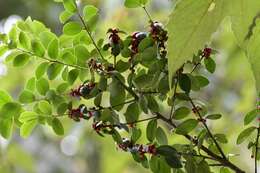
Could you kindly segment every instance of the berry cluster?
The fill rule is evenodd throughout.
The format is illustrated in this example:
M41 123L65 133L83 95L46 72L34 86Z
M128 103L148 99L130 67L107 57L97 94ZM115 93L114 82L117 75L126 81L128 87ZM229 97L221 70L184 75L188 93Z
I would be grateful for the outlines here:
M82 97L87 98L93 89L96 85L96 83L91 82L87 82L81 85L77 88L76 89L72 89L70 93L70 96L75 97Z
M200 114L200 111L204 110L199 106L194 107L196 108L192 108L192 112L195 114ZM197 120L201 122L202 122L206 123L206 119L199 117Z
M92 127L94 131L95 129L96 133L97 133L102 136L103 136L103 133L110 134L114 133L113 132L114 127L117 127L114 125L108 124L102 121L95 121L97 122L93 122Z
M212 53L212 49L207 47L205 48L204 49L202 53L202 57L209 58L210 58L210 57Z
M167 42L168 38L168 33L164 28L163 24L159 22L151 22L150 28L151 27L150 33L152 38L158 43L158 48L160 49L160 53L161 57L165 57L167 53L165 43Z
M145 32L141 32L137 31L139 32L134 32L132 35L131 45L132 57L136 54L138 53L138 47L141 41L149 35Z
M194 107L196 108L192 108L192 112L195 114L200 112L198 111L202 111L202 108L199 106Z
M88 65L90 69L91 70L96 71L100 73L104 71L104 68L102 64L96 60L94 59L90 59L88 63Z
M113 29L110 28L107 33L109 34L109 43L105 45L103 49L105 50L109 50L107 49L111 48L112 55L115 57L119 55L121 51L121 50L123 47L123 43L119 35L119 33L123 33L125 32L121 31L118 29L117 28Z
M77 122L78 122L82 119L88 120L93 116L93 112L88 110L86 106L82 104L82 106L81 104L78 108L74 109L70 109L68 115L70 116L68 117L72 119Z
M94 71L100 74L106 72L110 72L114 70L115 70L115 69L112 64L106 63L108 64L103 64L97 61L98 60L90 59L89 63L88 61L88 65L90 69L90 70Z
M111 34L109 35L109 39L110 43L109 41L110 46L116 45L120 43L119 42L121 41L119 34L120 30L119 32L119 29L115 28L116 29L112 29L110 28L107 33Z
M124 138L123 137L122 142L123 143L117 144L118 148L126 152L137 153L142 157L140 158L143 158L145 154L149 154L156 155L156 149L155 145L152 144L152 145L135 144L133 144L133 143L130 139Z

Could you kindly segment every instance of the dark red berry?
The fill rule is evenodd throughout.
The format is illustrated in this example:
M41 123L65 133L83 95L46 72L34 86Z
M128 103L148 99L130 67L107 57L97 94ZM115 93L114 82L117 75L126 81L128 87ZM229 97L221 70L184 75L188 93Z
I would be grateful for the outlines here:
M203 52L202 56L206 58L209 58L211 56L212 50L211 48L205 48L203 51Z
M137 52L138 54L138 47L141 41L149 35L145 32L134 32L132 35L131 49L134 56Z

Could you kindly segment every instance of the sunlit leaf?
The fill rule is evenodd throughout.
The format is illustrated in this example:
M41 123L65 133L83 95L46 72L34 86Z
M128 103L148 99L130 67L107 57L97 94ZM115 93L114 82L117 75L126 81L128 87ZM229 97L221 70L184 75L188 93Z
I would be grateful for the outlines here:
M198 53L198 50L203 48L207 43L210 39L211 35L216 31L222 20L226 15L228 11L225 0L214 0L216 1L208 0L202 0L198 1L190 0L183 0L178 2L170 18L167 26L169 33L169 43L169 67L168 65L170 84L172 78L177 70L188 60L192 60L194 54Z

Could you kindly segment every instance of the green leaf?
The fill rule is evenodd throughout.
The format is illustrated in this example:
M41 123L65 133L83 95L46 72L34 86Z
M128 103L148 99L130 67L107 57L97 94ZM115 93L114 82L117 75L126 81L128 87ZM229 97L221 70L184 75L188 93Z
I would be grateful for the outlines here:
M70 85L71 83L71 85L75 82L79 75L79 70L77 69L71 69L73 70L69 71L67 80Z
M10 52L11 53L7 55L5 59L5 62L10 62L14 60L14 58L20 54L21 54L21 52L16 50L14 50Z
M68 51L69 52L66 52L63 54L61 59L66 63L69 64L74 65L72 64L76 64L76 58L72 53Z
M115 106L117 107L113 108L118 111L122 109L123 107L123 105L119 106L116 106L117 105L124 103L126 96L125 90L121 84L115 79L113 79L112 82L109 87L110 97L110 102L111 106Z
M157 125L157 120L155 119L150 121L149 122L147 126L146 133L146 135L147 139L151 142L153 141L156 135Z
M228 168L223 167L221 168L219 173L231 173Z
M44 62L40 64L36 69L35 74L37 79L40 79L45 73L49 64L48 62Z
M124 72L130 68L130 63L129 62L125 62L121 60L119 60L116 65L116 70L121 73Z
M45 53L45 49L43 45L38 41L33 41L32 44L32 50L35 55L39 57L43 57Z
M22 66L26 65L29 61L30 57L28 54L22 53L24 54L20 54L15 57L13 62L13 66L16 67Z
M33 128L34 129L38 122L38 120L33 120L29 121L23 124L22 125L20 129L20 135L24 138L25 138L29 137L32 132Z
M29 37L23 32L20 32L19 37L19 42L22 47L27 50L30 49L30 45L31 46Z
M137 87L141 89L144 88L150 88L153 83L153 81L154 75L152 74L145 74L141 75L134 79L134 81L133 81L136 86Z
M176 134L185 135L187 134L197 127L198 123L199 123L198 120L193 119L189 119L183 122L179 125L178 126L176 129Z
M51 59L57 59L59 54L59 43L58 38L57 40L56 38L52 40L48 46L48 54Z
M85 21L89 21L92 17L96 16L98 12L98 10L95 6L91 5L86 5L83 10L84 19Z
M77 9L77 7L75 1L76 0L63 0L63 4L65 9L66 9L66 11L73 13L75 13Z
M159 83L158 87L158 91L163 94L167 94L168 93L170 88L169 89L169 85L168 76L166 75L163 77L162 77Z
M158 127L156 131L156 140L157 140L159 144L163 145L167 145L168 143L167 135L166 134L162 128L160 127Z
M44 96L46 95L46 94L49 90L49 85L48 81L44 78L39 79L36 83L36 88L39 93L40 94Z
M67 35L75 35L81 32L82 28L80 24L77 22L70 22L66 24L65 25L63 28L63 33Z
M64 10L61 14L60 12L59 19L62 24L63 24L69 20L73 15L74 14L70 12L65 10L65 12Z
M220 142L226 144L224 143L228 143L228 140L225 134L215 134L214 137L216 140Z
M21 110L22 109L20 104L13 102L7 102L9 103L5 103L2 107L0 111L0 119L12 119L14 116L15 118L19 117Z
M258 129L255 127L248 127L248 128L242 131L239 135L237 139L237 142L235 143L240 144L242 143L256 130Z
M36 80L35 77L33 77L29 79L26 84L25 88L30 91L34 91L35 89Z
M101 105L102 97L102 92L101 92L95 97L94 102L95 106L97 106L97 107Z
M197 169L196 173L197 172L204 173L210 173L210 171L211 173L210 168L208 164L205 160L201 160L203 161L199 162Z
M70 85L67 83L60 83L62 84L58 85L56 91L60 94L61 94L65 93L68 89Z
M259 15L260 7L260 1L252 0L237 0L236 3L230 2L232 1L227 1L227 5L229 8L228 12L229 11L231 18L232 29L235 35L237 40L240 47L245 48L247 44L248 40L252 35L252 30L254 27L255 21L258 15Z
M10 138L10 137L12 133L13 125L13 121L14 123L13 119L3 119L1 120L0 121L0 133L2 136L3 137L6 139Z
M153 96L149 96L147 97L146 97L148 101L148 107L151 111L155 113L158 112L159 112L159 106L156 100Z
M180 157L176 149L170 146L166 145L163 145L157 148L157 153L165 157L165 159L168 165L172 167L173 168L182 168L182 164L180 160Z
M170 85L172 82L172 78L177 70L187 61L193 59L193 55L197 53L200 48L201 50L210 39L212 34L216 31L220 24L223 18L227 15L228 11L228 7L226 4L226 0L214 0L216 1L208 0L202 0L198 1L190 0L183 0L178 2L175 8L171 15L168 23L167 28L169 32L169 43L168 47L170 47L169 52L169 64L168 68L169 72ZM188 21L184 19L190 19Z
M186 74L181 74L179 77L179 85L181 89L187 93L189 93L191 89L191 81L188 75Z
M55 63L53 63L49 65L47 69L47 75L49 80L52 80L56 79L56 78L61 72L63 68L63 65Z
M139 105L141 109L144 113L148 114L148 101L146 97L142 95L139 97Z
M62 73L62 79L65 81L67 81L68 74L69 70L68 67L65 67Z
M153 46L154 42L154 41L151 37L147 37L145 38L139 43L138 47L138 51L141 52L142 52L146 49L152 46Z
M134 128L130 129L132 130L131 133L132 133L131 137L131 141L135 144L139 138L140 138L142 133L141 129Z
M140 114L140 110L139 106L137 102L133 102L135 103L132 103L128 106L126 111L125 113L126 121L129 123L134 122L138 120Z
M206 68L210 73L214 73L216 68L216 64L214 60L211 58L206 58L205 60L204 58L204 63Z
M8 50L8 46L4 45L3 45L1 46L0 47L0 57L5 54ZM0 41L1 41L1 40L0 39Z
M198 81L201 88L205 87L210 83L208 79L206 77L202 76L195 76L196 80Z
M100 78L98 85L98 88L103 91L105 91L107 88L107 78L103 75L101 75Z
M115 142L120 144L121 142L122 144L122 140L121 136L117 130L113 129L112 132L112 136Z
M80 65L85 66L87 61L91 56L89 52L85 46L83 45L79 45L75 47L75 55L77 58L77 64Z
M11 101L12 99L12 98L6 91L2 90L0 90L0 108L6 103Z
M150 47L146 49L141 53L137 54L136 59L140 61L143 65L148 66L152 64L155 60L157 60L158 53L157 46L155 45L152 47Z
M64 129L62 124L58 118L54 118L52 121L52 127L54 131L56 134L61 136L64 135Z
M21 123L25 123L30 121L35 120L38 118L37 113L29 111L26 111L24 112L20 115L19 120Z
M31 103L35 101L35 96L31 91L25 90L20 94L19 99L19 101L22 103Z
M54 39L56 39L56 35L53 33L49 31L43 31L45 32L41 32L39 35L40 40L42 44L43 44L46 49L47 49L50 42Z
M38 104L39 110L43 113L49 116L53 115L52 114L52 108L48 101L42 100L44 101L40 101Z
M134 8L141 7L141 6L146 4L148 1L149 0L125 0L125 4L124 2L125 7L130 8Z
M212 114L207 116L206 115L206 119L216 120L221 118L223 116L220 114Z
M112 111L110 109L106 108L101 112L101 115L100 120L105 121L109 121L111 119L112 115Z
M59 115L63 115L68 109L68 104L66 103L62 103L60 104L59 104L57 108L57 112Z
M177 109L176 110L174 113L173 118L177 120L180 120L188 116L190 113L191 112L189 108L185 107L181 107Z
M244 125L248 125L250 123L254 120L255 120L255 119L260 113L260 111L256 109L254 110L253 110L246 114L245 118L244 119Z
M249 59L250 65L251 63L251 68L253 72L255 79L257 92L259 93L260 91L260 60L259 62L260 56L260 52L258 51L260 47L259 45L260 39L259 35L260 33L260 21L258 18L256 21L255 27L253 31L253 34L250 39L248 43L247 51L247 55Z

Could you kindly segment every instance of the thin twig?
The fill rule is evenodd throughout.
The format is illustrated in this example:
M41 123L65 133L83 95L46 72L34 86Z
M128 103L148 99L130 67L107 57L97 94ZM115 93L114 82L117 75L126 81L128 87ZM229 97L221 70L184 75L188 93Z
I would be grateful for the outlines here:
M143 8L151 23L152 22L153 22L151 15L149 14L145 6L141 7Z
M128 101L112 106L108 107L101 107L98 109L99 111L105 109L111 109L124 105L135 102L137 100L133 99Z
M173 118L173 114L175 110L175 103L177 91L177 88L179 80L179 72L177 75L177 79L175 83L174 89L174 93L173 96L171 109L170 114L170 118L171 120Z
M220 146L214 137L207 125L204 121L201 121L203 125L207 131L209 135L212 139L220 153L225 160L226 158L226 157ZM199 111L198 111L196 106L192 99L189 97L190 102L193 108L201 120L203 119L203 118Z
M191 75L201 63L204 57L200 58L200 61L197 63L195 65L190 73Z
M84 70L88 70L88 68L82 66L70 64L65 63L57 60L53 60L49 58L45 57L42 57L38 56L32 52L28 51L18 48L16 48L17 50L22 52L25 53L29 54L33 56L38 57L46 61L53 63L57 63L62 65L71 67Z
M202 150L217 161L227 167L228 167L233 170L237 173L244 173L246 172L242 170L238 167L232 163L228 160L221 157L213 152L203 145L201 146L201 150ZM168 119L161 114L157 112L158 113L154 113L158 116L158 118L171 126L175 128L177 128L177 125L172 122L172 120ZM196 140L191 136L187 134L182 136L184 136L184 137L196 145L198 145L198 141Z
M258 173L258 169L257 171L258 167L257 161L258 153L258 147L260 132L260 124L259 122L259 126L257 130L257 134L255 146L255 173Z
M200 157L205 159L214 160L215 162L216 159L215 158L203 155L201 155L190 153L183 153L179 152L180 155L184 155L196 157Z
M80 13L78 9L77 14L84 27L92 42L98 52L102 59L105 59L102 53L101 52L101 51L95 41L91 34L91 33L86 23Z

